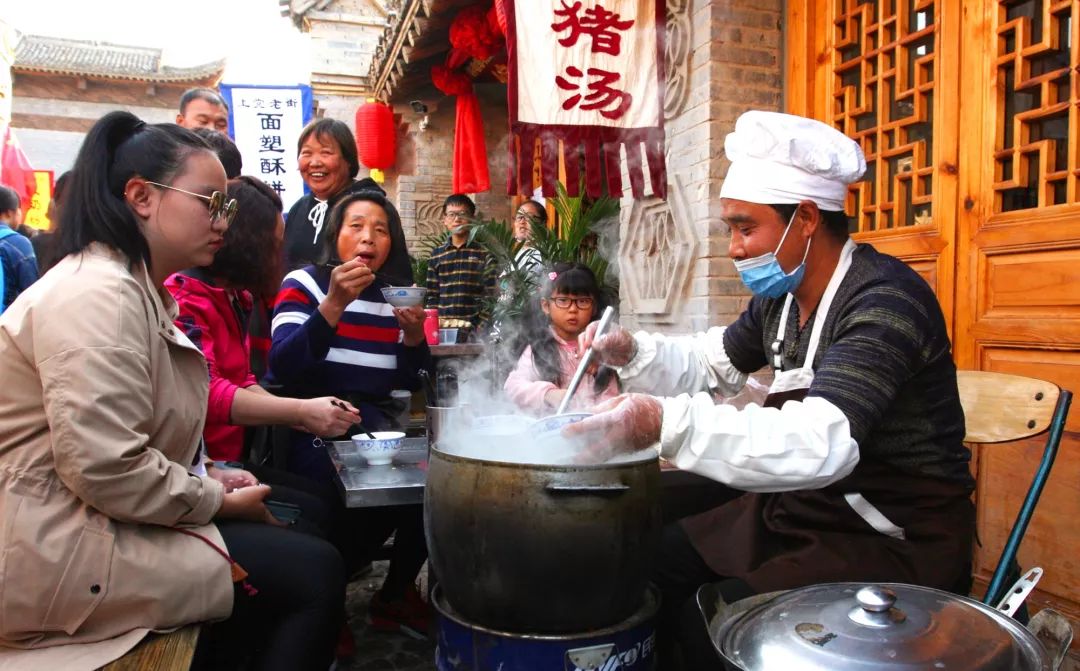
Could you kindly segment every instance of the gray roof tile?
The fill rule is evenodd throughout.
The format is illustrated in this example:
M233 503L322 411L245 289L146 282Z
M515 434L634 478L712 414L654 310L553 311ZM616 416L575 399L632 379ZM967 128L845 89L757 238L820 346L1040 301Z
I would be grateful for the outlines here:
M14 67L15 71L30 71L155 82L196 82L221 75L226 61L220 60L195 66L180 68L161 64L162 49L120 45L109 43L30 35L23 35L17 45Z

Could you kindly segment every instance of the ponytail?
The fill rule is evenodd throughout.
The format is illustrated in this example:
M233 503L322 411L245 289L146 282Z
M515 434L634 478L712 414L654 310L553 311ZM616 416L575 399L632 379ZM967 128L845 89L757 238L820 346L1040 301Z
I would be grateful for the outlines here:
M125 254L132 263L143 262L150 264L149 248L135 215L126 202L124 190L129 179L137 175L151 181L167 183L177 174L192 151L200 149L209 150L209 146L194 134L173 124L148 125L129 112L117 111L105 115L91 128L80 149L65 189L65 202L62 210L57 253L59 257L82 251L92 243L99 242Z

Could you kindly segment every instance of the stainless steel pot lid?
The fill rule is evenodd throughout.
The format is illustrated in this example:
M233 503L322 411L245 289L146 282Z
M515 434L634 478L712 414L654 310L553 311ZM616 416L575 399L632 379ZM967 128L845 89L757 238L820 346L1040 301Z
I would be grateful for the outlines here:
M836 671L881 669L915 671L942 669L953 671L1049 671L1051 665L1038 641L1020 624L971 599L928 588L901 584L834 583L793 590L752 610L731 625L722 642L724 654L747 671Z

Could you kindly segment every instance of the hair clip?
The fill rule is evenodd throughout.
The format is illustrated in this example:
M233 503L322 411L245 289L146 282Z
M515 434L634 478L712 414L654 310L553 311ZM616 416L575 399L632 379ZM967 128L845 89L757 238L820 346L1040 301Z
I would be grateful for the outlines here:
M554 281L558 277L558 273L554 271L552 271L548 273L548 278L550 281Z

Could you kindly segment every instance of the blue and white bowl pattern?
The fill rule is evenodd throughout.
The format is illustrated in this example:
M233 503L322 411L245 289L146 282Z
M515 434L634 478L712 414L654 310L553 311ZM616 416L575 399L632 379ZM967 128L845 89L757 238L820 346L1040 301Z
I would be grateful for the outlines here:
M390 464L401 448L405 433L395 431L385 431L383 432L371 432L372 438L366 438L364 434L357 434L352 437L352 442L356 447L359 454L367 460L368 465L385 465Z
M381 291L387 303L394 307L410 307L421 305L424 299L426 292L426 288L422 287L397 287L391 286L381 288Z
M535 435L541 436L559 431L565 426L581 421L591 416L591 413L565 413L558 415L554 415L542 418L534 422L530 427L530 431Z

